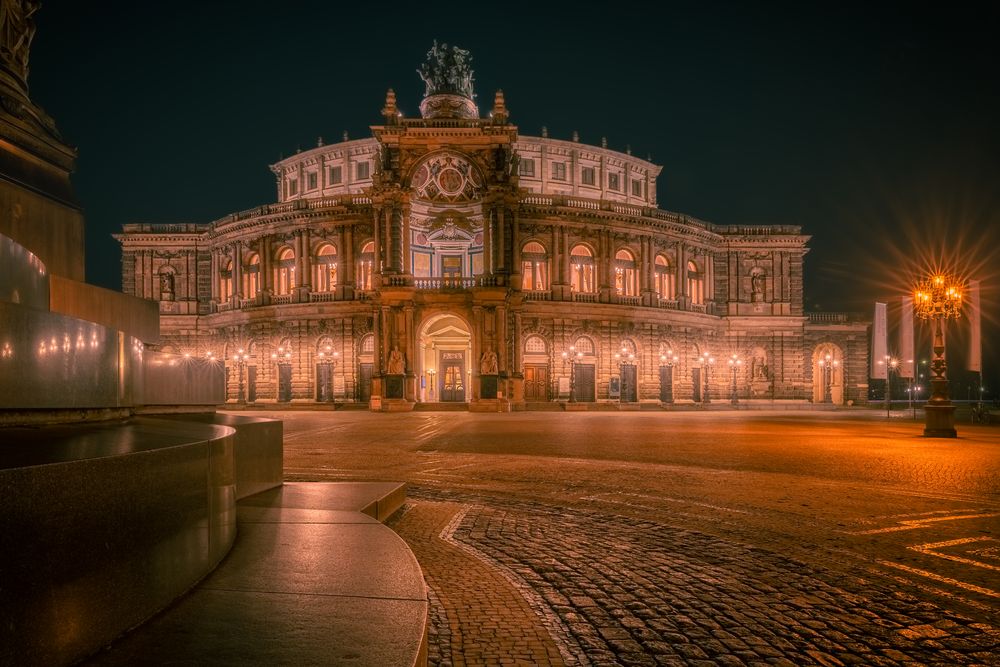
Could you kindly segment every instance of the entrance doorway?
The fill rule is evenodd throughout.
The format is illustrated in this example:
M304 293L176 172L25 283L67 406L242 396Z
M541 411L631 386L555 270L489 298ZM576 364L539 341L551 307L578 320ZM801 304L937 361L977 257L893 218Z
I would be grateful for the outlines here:
M333 383L332 364L327 362L317 364L316 369L317 386L316 395L316 400L320 402L327 402L333 400Z
M575 368L574 399L577 402L595 402L595 366L591 364L576 364Z
M673 402L673 366L661 366L659 370L660 380L660 402L669 403Z
M357 401L363 403L368 403L371 398L371 394L373 370L373 363L359 363L359 370L357 392Z
M278 363L278 402L287 402L291 401L292 395L292 365L288 363Z
M470 385L472 381L471 368L475 363L472 358L470 329L464 318L448 313L439 313L428 318L419 328L417 361L421 387L419 400L426 402L465 402L474 398Z
M547 365L541 364L524 364L524 390L525 400L533 402L549 400L548 389L549 382L548 377L548 369Z
M697 367L691 368L692 375L693 399L695 402L699 402L703 401L701 375L701 368Z
M632 364L623 364L621 367L621 395L620 400L624 403L632 403L637 402L637 367Z
M442 384L440 397L443 402L464 402L466 393L465 384L465 360L463 351L441 352L441 366Z
M257 397L256 391L257 377L257 369L256 365L251 365L246 368L247 374L247 401L251 403L255 402Z

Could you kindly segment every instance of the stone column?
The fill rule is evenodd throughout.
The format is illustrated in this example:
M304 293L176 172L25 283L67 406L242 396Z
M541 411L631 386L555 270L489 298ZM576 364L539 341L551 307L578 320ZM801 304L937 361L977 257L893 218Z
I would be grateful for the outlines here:
M382 206L374 207L373 214L373 248L372 287L376 288L380 285L381 268L382 246L382 221L383 217Z
M210 276L211 301L217 303L219 299L220 287L220 265L218 251L215 249L211 249L210 254L211 261Z
M235 242L232 244L233 262L232 280L233 282L233 306L238 307L243 294L243 287L242 282L243 274L241 244L240 242Z
M483 341L485 333L484 320L484 314L481 306L473 306L473 321L472 325L473 329L471 339L471 355L472 359L469 360L472 372L471 376L472 380L471 384L472 400L477 400L481 398L480 361L483 351Z
M389 209L389 245L391 252L389 255L390 266L391 270L397 273L403 273L404 240L403 235L403 216L401 207L397 203Z
M519 225L519 215L516 209L512 209L510 213L512 233L512 242L511 253L512 257L511 276L511 288L521 290L522 282L522 278L521 273L522 269L520 232Z

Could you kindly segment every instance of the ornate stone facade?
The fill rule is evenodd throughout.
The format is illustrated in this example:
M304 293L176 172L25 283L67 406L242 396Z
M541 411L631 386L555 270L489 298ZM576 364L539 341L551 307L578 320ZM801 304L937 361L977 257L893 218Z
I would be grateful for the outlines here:
M731 400L734 386L737 399L779 399L841 403L865 400L868 324L837 314L808 315L803 312L803 264L808 238L798 226L717 225L658 208L656 183L661 167L626 153L569 141L520 135L499 92L487 117L480 117L471 94L467 54L460 52L460 68L446 57L432 69L420 70L429 87L420 118L402 117L391 89L371 138L319 146L274 164L278 202L232 214L205 225L126 225L121 234L124 292L159 301L165 348L182 353L213 356L227 364L231 401L371 401L403 410L420 401L464 401L495 410L497 395L517 406L547 401L650 403Z

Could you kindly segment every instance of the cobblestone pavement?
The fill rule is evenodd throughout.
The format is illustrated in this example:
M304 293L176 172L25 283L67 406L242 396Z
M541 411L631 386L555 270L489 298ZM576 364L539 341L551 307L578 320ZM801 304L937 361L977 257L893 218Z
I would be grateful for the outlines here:
M286 476L290 479L402 479L412 483L406 512L392 524L410 544L424 568L432 599L431 664L914 665L1000 665L1000 429L963 427L960 441L919 439L919 426L904 420L880 421L871 413L786 415L721 414L517 415L417 414L390 417L345 413L281 413L286 422Z

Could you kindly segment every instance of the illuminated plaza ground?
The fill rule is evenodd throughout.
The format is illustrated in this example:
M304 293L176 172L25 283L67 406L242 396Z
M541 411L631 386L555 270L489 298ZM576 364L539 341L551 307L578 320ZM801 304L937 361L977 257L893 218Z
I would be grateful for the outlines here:
M960 425L958 440L921 438L922 424L897 411L890 420L876 411L807 412L561 413L472 414L447 412L374 415L360 411L256 413L284 419L286 480L403 480L410 484L408 507L390 523L407 541L422 564L432 599L431 664L825 664L829 665L1000 664L1000 427Z

